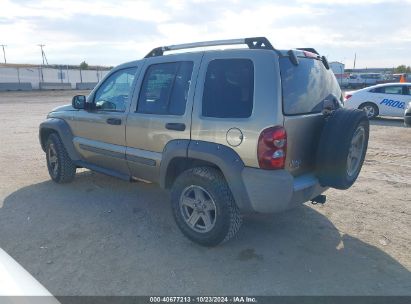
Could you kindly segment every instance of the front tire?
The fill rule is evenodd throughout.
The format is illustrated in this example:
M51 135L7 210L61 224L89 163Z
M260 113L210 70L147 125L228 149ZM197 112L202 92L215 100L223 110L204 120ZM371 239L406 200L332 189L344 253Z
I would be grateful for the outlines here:
M60 138L56 133L50 134L46 143L46 156L48 171L51 179L57 183L69 183L74 179L76 171L76 167L70 158Z
M173 214L178 227L187 238L194 242L204 246L216 246L231 239L238 231L242 222L240 212L235 202L230 189L221 172L215 168L207 167L200 167L190 169L182 173L176 180L171 189L171 202Z

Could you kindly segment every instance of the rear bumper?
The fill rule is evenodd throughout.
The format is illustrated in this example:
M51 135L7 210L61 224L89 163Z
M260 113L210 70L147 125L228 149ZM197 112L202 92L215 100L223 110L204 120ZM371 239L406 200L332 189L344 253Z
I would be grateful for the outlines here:
M307 174L297 177L293 177L287 170L267 170L245 167L242 172L242 177L248 197L251 208L253 211L261 213L273 213L292 208L310 200L327 190L327 188L320 185L317 178L312 174Z

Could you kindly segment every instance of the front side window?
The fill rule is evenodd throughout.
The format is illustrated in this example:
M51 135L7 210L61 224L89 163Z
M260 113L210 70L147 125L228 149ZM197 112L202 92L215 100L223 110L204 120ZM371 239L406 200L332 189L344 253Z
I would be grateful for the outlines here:
M139 97L137 108L137 112L150 114L177 115L183 115L185 111L192 74L193 68L193 62L175 62L171 63L153 64L147 70L143 82Z
M108 111L124 112L129 102L129 97L131 86L134 80L137 67L132 67L115 72L107 79L104 82L98 89L95 94L94 102L97 110Z
M210 62L208 66L204 87L202 106L202 114L204 117L227 118L246 118L251 116L253 106L254 84L254 69L253 62L248 59L218 59Z
M368 92L375 93L384 93L383 87L378 87L376 88L372 89Z

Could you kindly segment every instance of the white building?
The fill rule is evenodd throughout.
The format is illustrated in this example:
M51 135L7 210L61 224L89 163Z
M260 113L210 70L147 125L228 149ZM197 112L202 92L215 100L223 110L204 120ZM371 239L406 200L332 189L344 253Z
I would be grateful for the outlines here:
M329 65L335 76L340 86L346 85L347 79L349 75L346 75L345 72L345 65L342 63L334 61L335 62L330 62Z

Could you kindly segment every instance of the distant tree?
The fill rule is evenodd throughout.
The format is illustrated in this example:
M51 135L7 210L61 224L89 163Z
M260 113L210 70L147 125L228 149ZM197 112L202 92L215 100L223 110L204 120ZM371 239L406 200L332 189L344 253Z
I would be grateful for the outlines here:
M411 68L410 66L400 65L394 69L394 72L397 73L411 73Z
M81 61L80 68L80 69L84 69L82 70L88 69L89 65L84 61L82 63Z

